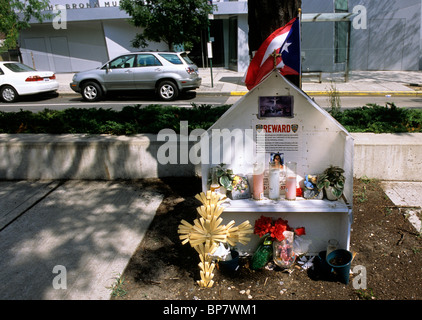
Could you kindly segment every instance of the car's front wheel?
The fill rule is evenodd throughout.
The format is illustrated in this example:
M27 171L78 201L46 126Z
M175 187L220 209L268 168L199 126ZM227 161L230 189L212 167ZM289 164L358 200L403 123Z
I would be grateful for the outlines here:
M94 102L100 100L102 96L102 90L100 86L95 82L87 82L83 84L82 89L82 95L83 99L89 102Z
M17 100L19 95L18 94L14 88L11 86L7 85L1 88L0 93L1 97L4 102L14 102Z
M157 90L158 90L158 94L161 99L166 101L170 101L176 99L179 93L177 86L174 82L166 80L159 83Z

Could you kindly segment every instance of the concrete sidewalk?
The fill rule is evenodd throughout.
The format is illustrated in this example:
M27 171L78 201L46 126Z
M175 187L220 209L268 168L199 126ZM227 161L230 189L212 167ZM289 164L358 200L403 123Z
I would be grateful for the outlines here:
M342 95L420 95L422 92L414 89L410 85L422 85L422 72L416 71L354 71L349 73L349 81L345 82L344 74L340 73L322 73L320 84L317 77L312 78L304 77L302 81L302 89L309 95L327 95L334 88ZM203 80L201 87L197 90L198 93L217 92L224 94L239 95L244 94L248 91L243 82L244 77L244 73L241 73L220 68L212 70L213 85L211 82L211 69L199 69L199 73Z
M413 87L409 85L422 85L422 71L352 71L349 75L349 81L345 83L343 74L339 73L322 73L322 82L318 83L318 78L304 78L302 88L309 96L328 95L333 87L338 91L340 95L371 95L420 96L422 93L417 86ZM243 82L244 73L232 71L222 68L213 68L212 71L208 68L199 68L199 74L202 79L202 84L200 88L196 90L197 94L245 95L248 91ZM59 93L64 94L77 94L70 89L69 85L72 80L73 73L64 73L55 75L60 84Z
M110 287L116 282L116 278L123 272L129 260L142 240L164 196L140 182L73 181L0 181L0 299L47 300L59 299L68 300L109 299L111 292Z
M390 199L407 217L409 221L415 228L416 232L422 233L421 218L422 220L422 182L396 181L385 181L381 183L386 194Z

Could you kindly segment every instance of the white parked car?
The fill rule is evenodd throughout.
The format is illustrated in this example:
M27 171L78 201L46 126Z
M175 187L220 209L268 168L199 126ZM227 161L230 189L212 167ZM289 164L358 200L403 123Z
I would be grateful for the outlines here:
M4 102L13 102L17 100L20 95L28 95L47 92L54 92L59 88L59 84L56 80L54 72L50 71L38 71L21 63L10 61L0 61L0 96Z

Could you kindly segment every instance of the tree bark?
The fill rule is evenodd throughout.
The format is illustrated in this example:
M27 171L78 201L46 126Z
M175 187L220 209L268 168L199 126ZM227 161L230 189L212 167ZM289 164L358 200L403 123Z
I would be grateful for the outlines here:
M248 0L248 13L249 35L249 50L250 54L258 49L259 47L272 32L288 23L292 19L298 15L298 10L301 6L301 0Z

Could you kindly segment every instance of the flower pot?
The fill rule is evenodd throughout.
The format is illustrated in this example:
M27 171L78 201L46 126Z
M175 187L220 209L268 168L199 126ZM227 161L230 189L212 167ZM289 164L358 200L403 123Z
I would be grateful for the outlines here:
M223 272L231 273L236 272L239 266L239 255L238 251L232 250L231 251L231 255L232 259L231 260L221 261L218 262L220 270Z
M335 195L334 188L331 186L327 187L325 187L325 192L328 200L335 201L339 199L341 197L342 193L338 196Z
M350 251L342 249L337 249L328 254L327 258L327 262L336 276L339 281L347 285L349 283L349 279L351 263L353 255Z
M331 269L332 269L328 264L326 258L326 251L320 251L318 255L314 260L314 264L316 273L319 277L321 279L325 280L330 278L331 274Z

